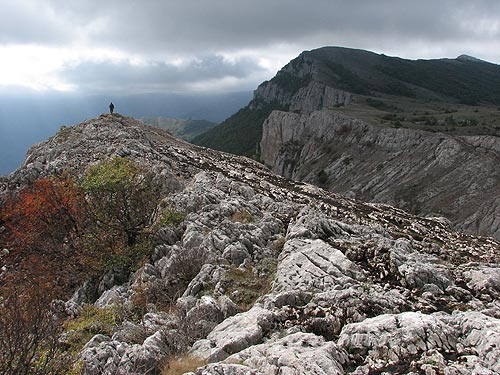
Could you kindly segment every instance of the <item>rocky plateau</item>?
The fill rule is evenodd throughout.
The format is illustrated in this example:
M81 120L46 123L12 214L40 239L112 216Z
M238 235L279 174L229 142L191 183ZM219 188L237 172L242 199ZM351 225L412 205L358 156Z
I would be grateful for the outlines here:
M419 217L386 204L365 203L301 182L296 182L277 175L256 161L184 143L158 128L146 126L133 119L116 114L102 116L71 127L64 127L51 139L31 147L21 168L0 180L2 195L28 185L39 178L66 171L80 177L92 164L116 156L128 158L153 172L165 195L159 204L187 214L180 224L159 226L152 235L154 245L143 265L124 280L109 273L92 285L86 283L67 301L58 304L67 316L77 316L86 303L101 308L131 304L140 287L167 289L174 283L182 259L202 261L200 270L166 309L149 303L140 322L123 321L111 335L98 334L91 338L79 354L82 375L122 375L159 374L172 359L196 358L204 363L188 374L204 375L283 374L450 374L500 374L500 245L494 238L475 236L456 231L449 221L439 217ZM320 135L332 142L338 138L374 150L373 160L388 175L400 173L396 166L407 159L403 150L415 148L422 156L414 162L414 170L429 160L448 172L461 162L463 171L478 167L464 150L477 147L494 166L497 149L484 138L460 141L443 137L437 146L440 152L428 156L404 130L376 130L358 121L342 118L330 127L332 114L314 111L309 115L273 113L264 130L277 144L266 146L266 162L290 177L306 173L307 164L294 158ZM330 166L315 154L330 175L347 176L346 170L359 167L356 154L347 151L339 166ZM314 121L325 126L323 133L316 133L294 150L287 148L299 138L308 139L305 124ZM485 193L469 179L459 182L456 189L467 189L473 198ZM361 182L352 195L364 198L363 191L384 191ZM486 194L481 211L495 208ZM433 142L420 135L419 143ZM484 174L490 173L490 164L486 164ZM92 288L94 298L87 297ZM256 298L243 298L250 293ZM288 157L279 152L286 149Z

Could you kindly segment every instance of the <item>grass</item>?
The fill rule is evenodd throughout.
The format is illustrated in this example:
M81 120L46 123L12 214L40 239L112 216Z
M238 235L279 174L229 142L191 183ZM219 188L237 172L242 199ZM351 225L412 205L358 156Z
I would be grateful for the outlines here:
M222 281L222 284L226 291L226 293L237 305L240 311L245 311L249 310L260 296L264 295L270 290L272 281L275 275L277 266L277 261L273 259L264 259L257 269L251 268L243 268L232 267L228 268Z
M92 305L86 305L77 318L69 320L64 324L64 328L67 335L65 341L68 346L68 352L77 354L92 337L97 334L102 334L110 336L121 322L119 317L119 313L117 307L99 308Z
M274 250L279 253L280 252L281 252L285 244L286 240L286 238L282 236L281 236L274 241L272 245L273 250Z
M183 221L184 221L188 213L173 210L169 209L165 209L167 210L163 211L162 216L159 223L160 226L174 226L174 227L178 225Z
M334 108L329 110L365 121L375 126L417 129L434 132L441 132L459 135L493 135L500 136L500 110L495 106L472 106L456 103L448 103L440 101L431 102L417 99L381 95L377 97L357 96L352 104L344 107Z

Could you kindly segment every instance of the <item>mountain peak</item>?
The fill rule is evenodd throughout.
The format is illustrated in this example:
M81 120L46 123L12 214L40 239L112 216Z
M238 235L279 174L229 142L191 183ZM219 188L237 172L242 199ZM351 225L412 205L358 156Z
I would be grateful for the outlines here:
M456 58L456 60L466 62L487 62L485 61L472 56L464 54L462 54Z

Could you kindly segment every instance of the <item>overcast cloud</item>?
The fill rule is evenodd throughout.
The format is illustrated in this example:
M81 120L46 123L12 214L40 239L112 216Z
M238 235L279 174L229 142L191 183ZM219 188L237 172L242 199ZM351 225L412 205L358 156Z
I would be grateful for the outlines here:
M20 86L91 93L107 92L192 91L233 91L254 89L262 80L271 78L279 68L302 51L328 45L351 47L408 58L454 57L464 53L496 63L500 63L500 4L498 0L450 1L364 0L345 1L325 0L254 0L250 1L226 0L144 0L140 1L124 0L0 0L0 86Z

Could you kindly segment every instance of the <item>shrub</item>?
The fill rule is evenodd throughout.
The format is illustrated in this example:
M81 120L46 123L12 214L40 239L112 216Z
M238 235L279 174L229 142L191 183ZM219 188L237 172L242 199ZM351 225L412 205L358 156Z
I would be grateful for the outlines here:
M42 262L48 267L47 272L52 275L57 275L58 279L70 289L82 280L82 270L77 255L81 253L78 240L88 224L86 206L83 193L73 182L72 177L64 176L39 179L30 186L7 198L5 204L0 207L0 221L3 229L2 238L3 246L10 249L8 254L2 258L3 263L25 273L32 268L32 262L38 264Z
M168 286L166 290L167 295L174 301L182 294L191 281L196 277L201 269L208 259L208 255L201 249L186 249L173 258L170 268L172 275L172 279L175 280L175 284Z
M136 239L134 244L128 245L125 238L119 237L116 233L108 232L103 230L96 229L88 233L80 239L82 246L85 250L81 257L81 262L85 267L90 275L101 275L109 271L123 271L127 273L136 271L150 254L152 247L149 236L143 234Z
M8 280L3 279L0 285L0 374L5 375L63 375L71 364L64 357L63 348L59 340L59 335L61 331L61 324L49 307L51 300L57 296L57 291L54 287L55 280L41 271L38 275L24 274L14 279L12 277Z
M134 162L126 158L116 157L90 167L83 177L80 185L85 192L90 214L94 219L94 224L81 239L86 254L85 258L88 268L98 273L106 272L115 269L127 272L135 271L151 250L149 237L153 217L161 195L160 185L154 182L153 175Z
M151 219L159 200L161 191L159 185L153 183L153 176L131 160L124 158L118 157L102 162L89 168L82 180L81 186L87 194L88 202L96 222L106 230L116 232L118 237L121 233L126 236L128 245L133 245L138 237L151 223Z
M276 271L276 260L272 259L264 259L258 268L244 268L230 267L225 274L222 283L227 295L236 303L241 311L246 311L251 308L257 299L269 291Z
M159 223L161 227L162 226L175 226L179 225L182 221L184 221L187 215L185 212L176 211L174 210L168 209L164 211L163 212Z

